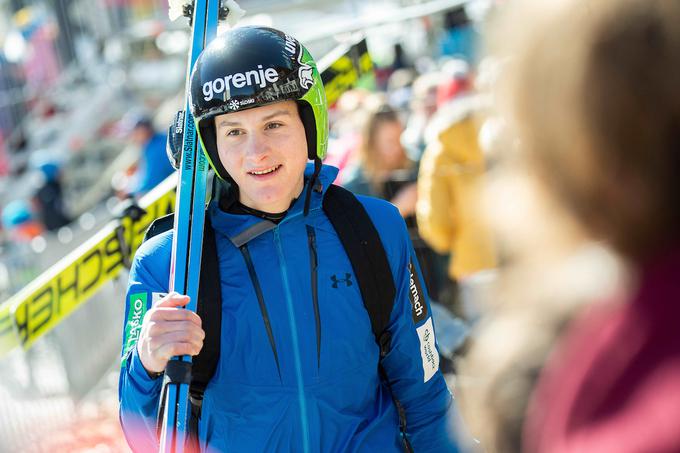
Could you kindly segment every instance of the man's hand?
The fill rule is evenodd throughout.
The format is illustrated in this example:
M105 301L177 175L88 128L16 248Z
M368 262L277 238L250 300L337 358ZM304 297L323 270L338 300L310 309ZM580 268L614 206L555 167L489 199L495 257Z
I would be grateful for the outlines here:
M170 358L180 355L189 355L194 356L199 353L203 345L205 334L201 327L202 323L200 317L195 313L189 310L176 308L185 306L189 301L189 297L175 293L170 293L164 297L153 307L147 312L143 320L140 334L137 344L137 349L141 362L148 373L158 373L163 372Z

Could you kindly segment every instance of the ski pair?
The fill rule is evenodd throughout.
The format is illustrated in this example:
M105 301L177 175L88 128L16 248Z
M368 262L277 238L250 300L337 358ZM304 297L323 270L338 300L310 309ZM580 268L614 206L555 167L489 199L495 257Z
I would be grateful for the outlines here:
M222 0L193 0L189 2L170 2L171 15L178 16L178 11L189 18L192 29L191 46L188 59L185 96L184 134L177 192L169 290L190 296L190 303L184 308L196 312L205 214L205 208L209 165L199 143L189 102L191 72L199 55L209 42L215 37L219 20L225 19L230 11ZM189 386L191 382L191 356L179 356L170 360L166 367L159 409L160 435L160 452L165 453L180 453L185 451L187 444L187 426L189 418Z

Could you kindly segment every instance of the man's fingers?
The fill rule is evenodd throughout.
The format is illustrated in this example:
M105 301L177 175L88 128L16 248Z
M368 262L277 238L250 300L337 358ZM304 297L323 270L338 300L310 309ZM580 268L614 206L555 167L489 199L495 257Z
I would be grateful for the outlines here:
M155 322L150 324L148 334L151 338L162 341L170 334L175 334L175 336L165 341L177 340L182 341L183 335L191 338L195 338L201 341L205 338L205 332L193 322L187 321L167 321L163 322Z
M174 292L172 292L161 298L156 307L181 307L186 306L189 302L190 298L188 296L184 295Z
M164 321L186 321L191 322L200 327L202 324L200 317L194 312L190 310L164 307L160 307L153 310L156 312L151 315L151 320L155 322Z
M167 343L161 346L157 351L157 356L161 358L165 362L175 356L187 355L194 356L198 355L202 347L202 343L198 344L191 342L175 342L171 343Z

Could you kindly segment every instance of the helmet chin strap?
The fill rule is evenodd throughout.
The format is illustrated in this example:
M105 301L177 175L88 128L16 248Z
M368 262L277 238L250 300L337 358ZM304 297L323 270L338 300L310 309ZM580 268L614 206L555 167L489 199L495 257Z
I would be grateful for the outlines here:
M322 166L321 160L318 156L314 158L314 171L312 177L311 177L306 191L304 208L303 215L308 216L311 197L311 193L315 185Z

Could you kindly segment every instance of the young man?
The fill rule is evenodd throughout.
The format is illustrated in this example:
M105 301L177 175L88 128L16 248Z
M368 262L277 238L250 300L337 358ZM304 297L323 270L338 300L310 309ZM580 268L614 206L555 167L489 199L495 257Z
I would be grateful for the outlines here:
M295 452L397 452L405 448L395 399L404 410L406 439L415 451L457 451L447 432L447 413L453 401L439 369L429 305L404 223L395 206L366 196L359 199L379 233L397 289L388 324L392 347L382 360L350 259L322 206L338 170L320 165L327 147L327 108L321 80L312 57L296 40L274 29L246 27L228 31L210 44L198 59L191 81L192 109L202 145L217 175L232 185L230 195L211 202L207 214L215 234L222 296L221 348L217 370L205 390L198 429L202 451ZM198 355L205 336L199 315L176 308L187 304L187 297L167 293L172 236L171 230L146 241L138 251L130 273L126 332L134 332L134 318L146 310L138 337L129 334L124 340L124 359L120 377L121 423L134 451L157 450L156 419L162 381L161 374L172 355ZM380 377L379 362L388 382Z

